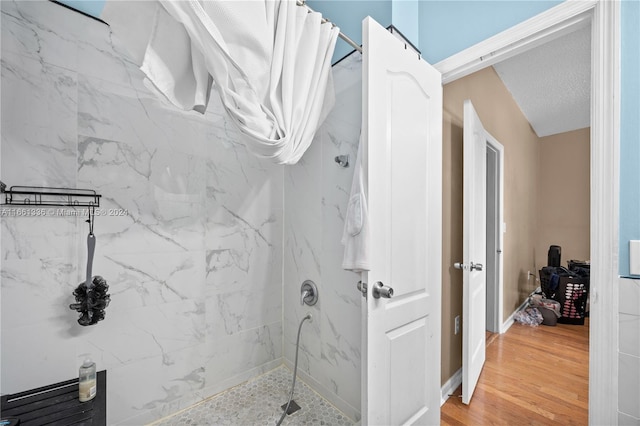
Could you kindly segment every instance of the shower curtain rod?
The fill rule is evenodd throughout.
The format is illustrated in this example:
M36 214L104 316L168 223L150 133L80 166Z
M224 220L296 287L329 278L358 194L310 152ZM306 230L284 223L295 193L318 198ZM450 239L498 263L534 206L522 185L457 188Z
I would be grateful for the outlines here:
M352 39L341 32L339 32L339 37L354 48L356 50L362 54L362 48L355 42ZM316 12L308 6L304 0L296 0L296 5L305 7L310 12ZM322 17L322 23L329 23L335 27L335 24L326 18Z

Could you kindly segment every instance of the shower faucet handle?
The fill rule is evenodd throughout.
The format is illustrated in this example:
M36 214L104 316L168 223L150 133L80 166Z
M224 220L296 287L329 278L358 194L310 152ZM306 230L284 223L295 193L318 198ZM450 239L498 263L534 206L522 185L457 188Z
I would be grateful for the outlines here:
M301 287L301 305L307 304L308 306L312 306L316 304L318 299L318 292L317 287L313 281L309 280L305 280Z
M309 295L309 291L308 290L304 290L302 291L301 292L301 305L304 306L305 300L305 298Z

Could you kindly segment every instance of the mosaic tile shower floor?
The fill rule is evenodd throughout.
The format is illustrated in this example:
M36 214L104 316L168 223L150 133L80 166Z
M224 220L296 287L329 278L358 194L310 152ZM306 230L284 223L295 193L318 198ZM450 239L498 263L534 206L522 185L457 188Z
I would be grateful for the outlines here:
M216 395L173 416L165 418L153 424L155 426L196 426L223 425L227 426L272 425L276 424L282 412L281 405L287 402L291 386L292 372L288 368L281 366L261 376ZM284 418L282 425L307 425L350 426L354 424L350 419L313 391L298 378L295 386L294 399L302 408L298 411Z

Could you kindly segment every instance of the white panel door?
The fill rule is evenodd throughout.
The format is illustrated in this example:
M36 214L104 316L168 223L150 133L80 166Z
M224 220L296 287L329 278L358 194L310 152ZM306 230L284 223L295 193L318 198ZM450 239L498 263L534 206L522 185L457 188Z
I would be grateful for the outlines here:
M466 100L464 104L463 155L463 261L463 357L462 384L462 403L469 404L485 361L486 329L486 275L484 267L486 263L486 152L487 134L470 100Z
M363 304L363 425L440 424L441 237L442 209L442 96L441 75L402 42L368 16L363 22L363 138L365 142L370 226L371 271L363 278L368 284L367 302ZM376 282L394 289L392 298L374 297Z

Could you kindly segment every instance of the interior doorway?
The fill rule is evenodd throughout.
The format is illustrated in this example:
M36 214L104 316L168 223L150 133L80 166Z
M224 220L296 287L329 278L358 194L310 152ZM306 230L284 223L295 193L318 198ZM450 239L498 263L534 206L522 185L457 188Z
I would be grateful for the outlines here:
M620 6L618 2L600 1L586 2L565 2L536 17L436 64L436 68L442 72L444 84L448 83L498 62L507 57L535 46L543 39L560 35L569 28L585 21L590 22L592 30L591 59L591 110L590 151L591 177L590 181L591 241L590 257L592 261L590 291L592 295L596 294L598 303L590 306L589 349L589 422L595 424L614 424L617 420L618 393L617 389L618 371L617 354L618 342L617 325L618 287L608 285L618 279L618 238L619 154L620 38L619 28Z
M501 327L502 297L503 274L502 263L503 197L503 183L502 179L504 167L503 146L496 141L487 141L486 154L487 187L486 219L487 223L486 252L486 330L492 333L500 333Z
M535 231L537 214L544 204L535 202L538 182L534 172L548 166L542 173L557 178L557 169L549 168L550 163L539 158L540 137L522 115L515 117L512 112L517 110L503 84L499 84L496 73L489 70L475 75L456 86L452 86L445 97L448 101L447 105L458 105L461 97L475 96L488 122L506 144L511 162L508 171L509 180L507 184L511 234L525 238L508 238L505 260L510 281L504 292L512 296L517 289L522 297L517 302L505 300L505 311L500 306L501 298L499 292L504 287L497 282L500 270L499 261L502 257L502 246L500 239L504 230L503 221L498 218L500 195L499 173L506 168L499 158L499 145L482 138L479 142L486 148L478 162L485 162L487 174L481 178L486 181L487 194L482 193L482 198L486 200L486 218L481 219L486 225L485 235L486 247L487 297L486 301L487 307L482 319L486 321L487 330L501 333L509 327L509 312L513 312L524 299L537 287L529 274L547 263L536 263L533 248L537 240L541 240L539 232ZM473 370L465 365L464 356L473 351L473 346L465 344L466 331L463 327L463 403L464 395L465 371ZM525 122L526 131L510 132L511 126L519 120ZM466 192L467 146L464 142L464 180ZM464 110L464 141L467 141L467 114ZM494 97L488 96L482 91L488 88L487 92L495 93ZM589 169L588 156L582 163ZM546 262L546 256L539 256L539 262ZM585 153L590 149L588 144L583 146ZM464 309L462 318L470 318ZM468 195L464 191L464 206ZM466 252L463 263L468 264ZM583 211L588 213L588 202ZM471 322L477 322L476 317L472 317ZM588 190L588 178L584 180ZM532 163L536 165L532 168L527 166ZM554 185L559 186L560 182L556 180ZM515 287L514 282L519 282L519 287ZM506 324L501 324L504 315ZM467 306L464 298L463 309ZM524 185L522 178L528 179ZM532 215L522 216L533 211ZM474 130L474 135L481 133Z
M619 140L615 127L617 114L615 98L619 91L616 78L618 42L615 38L615 8L610 3L598 1L583 7L577 12L573 7L577 4L567 4L557 9L568 13L562 14L555 12L537 20L535 24L544 23L543 30L531 23L528 35L523 37L524 29L517 34L509 36L512 43L505 42L503 36L500 43L493 39L473 50L483 52L478 55L465 52L439 67L443 73L443 82L448 83L497 62L497 58L505 58L532 46L541 44L541 39L553 33L553 38L559 37L574 25L582 25L586 19L592 31L593 41L591 48L591 138L590 156L591 170L590 199L591 227L591 244L590 259L594 266L591 275L591 294L598 297L598 307L591 306L590 337L592 341L590 348L590 420L597 423L596 419L604 419L615 412L616 393L601 391L609 386L610 381L617 378L616 354L606 343L617 341L617 336L610 331L615 328L615 312L617 289L610 290L602 286L615 277L617 264L610 253L617 253L616 239L604 241L607 253L602 245L600 235L615 236L617 221L617 206L615 197L618 192L616 158ZM527 265L521 275L526 277ZM503 318L506 324L511 319ZM491 63L485 62L488 57Z
M561 245L563 253L561 266L568 267L567 260L590 261L590 214L589 210L590 188L589 128L591 124L589 112L589 95L591 85L589 80L591 27L590 23L584 23L568 33L493 65L494 70L511 95L536 137L537 153L528 162L536 164L537 176L532 183L525 179L523 184L516 184L518 191L514 191L514 181L520 182L526 172L523 161L516 158L522 148L511 140L506 141L512 162L507 187L511 225L533 229L532 241L520 238L518 246L533 246L533 253L522 252L507 241L508 252L504 258L506 267L509 272L506 293L514 290L513 281L518 280L519 303L541 285L537 271L547 265L547 252L550 245ZM497 262L503 257L499 238L504 230L502 221L498 219L499 184L498 180L499 164L497 150L487 141L487 291L486 318L487 332L502 333L512 324L510 315L517 306L507 299L504 312L500 307L502 285L498 283ZM521 204L527 199L537 200L526 209L535 212L529 216L513 216L514 203ZM565 74L572 74L575 81L562 79ZM569 52L573 54L572 58L558 59ZM514 265L520 271L514 276ZM514 174L513 167L518 167L519 172ZM545 70L544 74L535 71Z
M513 322L508 318L505 322L502 311L503 303L502 295L503 289L503 283L499 280L502 270L501 262L503 258L501 238L505 229L502 218L500 173L504 167L500 154L504 148L496 141L487 140L486 152L486 314L487 345L494 337L490 333L500 334L505 332ZM568 164L575 160L575 156L565 155L566 164L553 164L561 168L552 168L550 164L559 159L546 159L542 154L537 160L540 172L549 176L553 176L557 187L563 187L567 194L580 192L586 188L585 199L588 199L588 175L585 181L587 183L585 188L570 187L568 183L574 183L570 177L558 177L557 172L566 170L569 175L575 171ZM532 290L537 288L541 284L536 278L538 269L547 265L546 248L551 244L555 244L557 240L552 237L548 242L544 251L537 247L535 267L529 266L520 274L526 276L526 284ZM541 142L546 139L554 138L559 146L562 137L578 130L569 130L546 136L539 136ZM562 235L561 240L570 239L571 232L565 232L560 229L556 229L556 235ZM583 236L586 241L583 247L589 247L589 233L588 224ZM540 242L549 236L540 229L536 233ZM540 209L551 200L547 198L539 200ZM587 257L574 257L563 257L565 261L570 259L591 260ZM589 170L589 159L581 157L582 163ZM584 150L588 152L589 145L585 145ZM547 189L552 188L545 180ZM510 146L511 154L515 147ZM510 179L514 179L512 171ZM539 178L537 184L542 185ZM512 195L510 203L514 203ZM591 30L589 25L585 30ZM538 222L536 226L543 227ZM573 222L577 222L576 215ZM555 40L556 43L563 38ZM584 211L588 211L586 205ZM574 223L573 227L579 227Z

